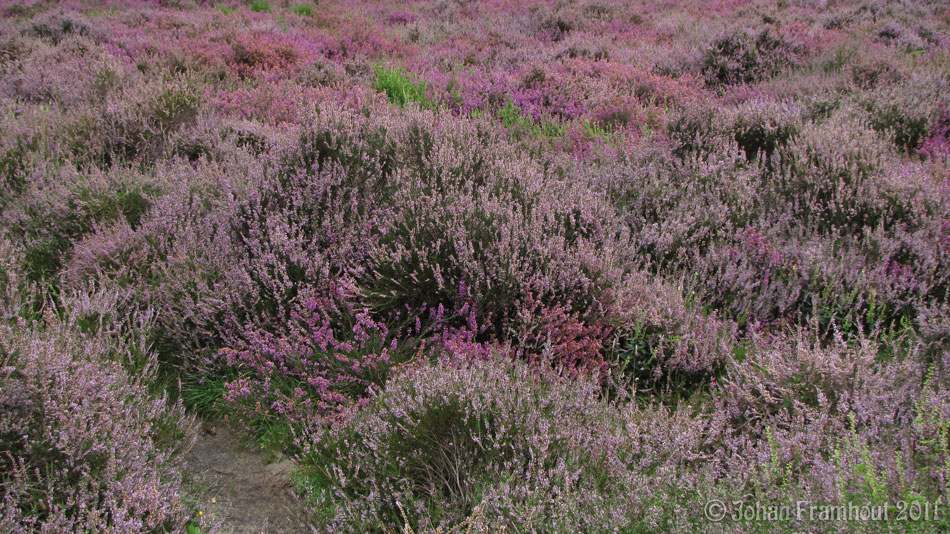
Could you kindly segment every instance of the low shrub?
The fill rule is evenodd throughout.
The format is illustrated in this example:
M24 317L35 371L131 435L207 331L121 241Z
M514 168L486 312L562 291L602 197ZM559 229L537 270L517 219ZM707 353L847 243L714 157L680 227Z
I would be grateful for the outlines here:
M24 270L32 281L52 282L67 258L75 240L93 232L97 226L121 219L133 226L137 226L150 206L150 197L154 192L136 173L125 171L102 173L96 169L86 174L68 166L60 169L43 169L43 175L33 174L29 189L20 196L15 206L5 213L9 235L24 245Z
M915 74L903 82L883 86L864 97L861 102L868 115L870 125L887 138L900 150L914 153L921 147L933 125L938 124L941 111L941 103L950 99L950 81L939 75Z
M181 127L192 124L196 121L202 100L195 87L185 78L180 77L168 80L132 86L109 98L112 105L101 107L99 103L78 109L71 113L61 132L62 141L72 160L84 166L109 166L121 163L148 164L160 158L168 148L169 138Z
M18 118L14 116L5 116L2 121L3 133L0 137L0 206L4 206L22 193L27 187L32 168L40 148L40 142L43 137L41 130L24 118ZM28 117L33 120L37 117Z
M788 144L801 130L803 110L797 106L766 101L752 100L741 105L733 111L733 118L730 127L735 141L748 159L763 157L769 162L776 150Z
M715 108L695 102L690 102L669 114L666 121L665 128L672 154L680 158L687 158L695 155L704 158L717 153L726 151L731 142L723 126Z
M754 35L743 32L730 34L717 39L707 48L702 59L701 71L708 85L730 85L756 83L774 75L792 63L796 56L796 51L794 46L780 37L774 36L768 28Z
M550 376L541 380L527 365L495 360L445 361L405 370L391 382L383 394L373 399L361 411L349 411L341 424L303 437L304 467L309 471L309 495L328 530L347 532L384 532L388 526L403 524L404 516L415 531L428 532L438 527L449 528L465 522L478 525L477 531L524 528L542 517L547 525L562 525L565 532L585 524L587 517L575 515L580 509L592 513L606 492L588 492L597 482L584 466L598 466L600 449L594 444L609 439L611 409L596 398L596 384L584 378L570 383Z
M228 375L237 378L223 383L223 395L219 400L231 406L217 407L222 410L233 412L259 435L272 426L288 426L295 429L310 429L322 423L352 403L362 404L384 384L390 367L407 359L397 346L396 337L390 335L385 325L373 321L365 311L349 319L317 302L310 302L283 336L276 336L266 331L248 332L240 343L220 350L215 357L217 366L225 368ZM285 450L293 447L293 443L280 443ZM353 323L348 329L337 325Z
M30 20L30 32L38 37L49 40L54 44L57 43L65 37L71 35L82 35L90 33L90 25L88 19L78 12L61 10L38 14Z
M125 237L85 241L96 249L78 251L76 258L88 267L70 269L69 280L78 281L91 269L140 288L144 299L161 311L160 321L170 344L188 348L231 343L249 328L280 329L311 300L327 298L360 309L367 306L380 321L405 321L403 314L445 306L445 316L464 322L471 312L480 319L482 336L508 337L504 322L531 298L551 310L560 309L583 329L594 327L604 308L617 236L606 233L612 210L576 185L568 183L470 125L437 137L432 133L445 126L430 114L388 115L382 112L367 120L349 112L322 110L309 128L275 138L278 146L262 163L249 163L249 153L229 162L168 166L156 181L171 184L167 195L155 199L152 214L136 228L109 229ZM202 176L229 176L227 181Z
M0 483L0 529L13 532L30 531L58 531L180 532L192 514L184 502L180 468L182 454L189 444L191 421L180 405L148 393L155 371L154 359L148 359L132 377L122 364L138 349L135 342L108 335L86 318L70 316L61 321L49 316L45 328L33 330L25 326L3 326L0 347Z
M609 337L610 345L604 348L605 356L612 365L611 370L627 380L634 380L637 391L671 398L688 397L707 383L709 378L720 373L725 363L730 359L737 344L736 323L719 317L717 312L707 313L684 297L682 290L661 282L650 280L645 272L629 275L619 287L608 319L614 330L614 335Z
M756 338L711 387L711 401L673 409L603 401L597 381L583 375L566 380L555 373L507 359L501 352L489 358L462 352L435 362L403 369L387 384L386 389L359 409L347 410L339 423L301 437L307 492L324 531L383 532L396 523L421 533L454 529L482 532L523 530L543 532L602 531L692 531L704 524L702 500L714 496L730 502L750 498L779 505L803 499L813 503L882 502L902 498L943 499L946 449L932 438L946 419L942 371L924 376L912 358L881 363L872 342L863 341L857 351L839 338L827 349L801 332L782 339ZM726 518L725 525L744 530L755 525ZM821 525L805 517L805 524L820 530Z
M770 450L762 486L798 485L819 502L869 502L882 503L905 498L932 500L946 498L945 464L930 463L933 458L946 454L932 439L936 420L946 421L946 413L936 415L947 402L945 371L941 366L928 368L915 358L913 351L897 350L898 358L882 359L876 342L866 337L849 344L840 336L825 344L811 334L800 332L781 338L755 337L745 359L732 363L717 394L715 410L744 435L764 440ZM924 530L942 528L936 524L920 525Z
M918 151L921 155L925 155L934 158L945 157L950 155L950 110L945 103L941 103L936 118L932 121L929 132L923 141Z

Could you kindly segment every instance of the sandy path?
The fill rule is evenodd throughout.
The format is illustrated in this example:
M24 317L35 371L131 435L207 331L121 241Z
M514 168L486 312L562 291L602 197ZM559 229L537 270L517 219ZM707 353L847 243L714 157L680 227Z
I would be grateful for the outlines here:
M206 489L198 505L207 518L223 520L219 532L223 534L290 533L311 532L302 523L306 513L303 504L292 492L291 473L295 465L289 460L267 464L263 454L252 447L242 447L240 436L223 422L203 422L194 446L186 458L188 469Z

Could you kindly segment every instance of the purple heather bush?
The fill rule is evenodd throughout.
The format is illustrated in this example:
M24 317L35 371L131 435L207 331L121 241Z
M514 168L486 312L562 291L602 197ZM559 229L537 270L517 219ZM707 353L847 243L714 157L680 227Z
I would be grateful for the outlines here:
M0 445L3 449L0 524L5 532L72 532L95 531L147 532L179 532L192 514L185 502L180 467L182 454L190 444L192 418L185 415L182 406L150 392L156 369L154 357L148 350L148 312L127 319L113 315L120 295L107 293L84 294L64 298L69 308L61 320L51 310L44 315L43 323L5 322L0 331L0 404Z
M628 276L617 290L612 312L608 315L613 335L606 338L605 354L614 365L613 372L636 379L638 390L643 392L662 393L695 386L711 374L719 371L736 347L736 326L734 322L720 317L717 312L707 313L701 309L683 293L683 287L651 279L645 271Z
M923 155L927 155L934 158L941 157L946 157L950 152L950 113L945 103L941 103L938 109L936 119L932 121L928 134L922 143L919 152Z
M78 243L64 272L63 282L66 287L80 286L92 276L108 284L133 289L142 303L152 303L158 312L159 350L176 349L196 350L220 339L241 326L233 322L242 319L246 303L244 297L252 283L242 270L227 216L227 207L233 203L221 164L200 160L197 168L185 162L169 165L155 173L160 192L152 203L149 216L135 227L122 220L104 226L93 236ZM246 158L250 170L259 167Z
M91 29L88 19L84 15L72 10L67 11L55 11L39 14L31 19L29 23L29 32L38 37L56 43L71 35L82 35L89 34Z
M918 150L930 131L939 121L941 108L950 98L950 80L942 74L915 73L902 82L879 87L868 96L864 104L868 111L872 127L881 132L901 149L911 151Z
M14 322L18 319L32 316L35 310L30 298L35 291L34 284L29 281L23 270L23 265L19 260L22 256L22 247L5 236L0 241L0 284L3 289L3 293L0 297L0 309L2 313L0 319L5 325Z
M148 208L150 185L133 171L120 171L105 173L97 169L83 172L67 164L59 166L45 162L33 169L27 180L28 188L20 194L15 205L7 209L2 216L7 232L24 246L23 262L26 273L32 281L48 280L55 276L68 256L74 241L96 230L98 226L121 218L131 225L137 225Z
M730 85L754 83L770 77L793 61L796 55L795 47L778 36L773 35L768 28L753 35L743 31L730 34L716 38L704 52L701 65L701 72L708 85Z
M215 359L224 364L233 378L220 384L226 392L222 399L235 408L242 421L259 432L266 431L267 425L278 426L282 423L300 429L311 429L355 401L364 401L385 382L389 368L404 357L385 324L373 321L368 311L355 314L352 326L341 332L333 331L340 321L332 307L317 301L310 301L301 315L295 314L288 335L279 337L265 331L247 332L244 339L232 348L223 348L215 355Z
M563 170L547 168L503 146L492 134L464 122L437 124L424 115L407 118L400 129L388 128L401 147L396 153L397 161L409 161L409 166L395 169L388 201L388 225L370 255L369 269L360 280L364 297L376 309L446 305L453 312L471 301L479 317L497 327L530 297L551 304L564 304L589 317L596 317L606 298L602 293L610 284L620 238L611 232L612 208L578 183L560 176Z
M201 105L201 97L195 85L182 75L168 79L140 84L106 98L104 103L85 109L78 110L65 129L64 141L72 159L94 165L106 166L125 161L137 164L151 162L161 157L166 150L168 137L182 127L195 122Z
M596 319L606 304L617 237L608 233L611 208L584 190L514 152L477 127L444 123L421 111L417 116L389 115L382 109L370 119L321 107L306 130L274 134L273 163L249 163L246 156L223 164L177 165L160 174L159 182L169 184L169 194L155 200L154 214L135 229L109 229L127 234L114 243L125 250L102 249L102 239L85 241L101 251L77 250L74 280L81 280L103 261L113 264L116 279L147 279L146 300L170 306L168 333L186 347L185 338L228 340L238 338L247 326L274 328L313 298L339 298L353 310L367 305L382 319L393 319L397 313L445 305L449 316L468 305L500 335L503 322L531 298ZM136 258L147 263L131 267Z
M786 342L759 344L713 388L715 411L708 412L604 401L597 382L584 374L571 379L509 360L500 352L488 359L461 354L400 372L381 395L347 412L339 423L302 437L309 470L309 497L327 531L384 531L386 525L405 523L417 531L454 528L485 532L521 530L551 532L637 530L692 531L701 526L701 496L779 502L799 498L822 502L878 502L915 495L944 499L946 450L936 429L948 420L940 378L908 362L879 363L872 345L864 342L857 353L839 340L826 350L799 334ZM799 528L822 528L806 521ZM908 453L922 462L909 461Z
M756 104L749 102L734 110L733 119L715 118L712 111L694 111L675 119L670 128L680 159L671 159L661 151L647 148L625 165L614 169L605 184L628 219L633 239L647 267L669 276L678 273L702 295L700 301L722 311L735 320L765 322L812 315L816 302L818 311L869 312L873 299L888 309L888 320L909 319L931 299L945 299L942 260L937 259L943 246L937 230L945 218L946 185L934 181L926 167L898 161L884 139L845 109L818 123L802 124L802 110L794 110L784 124L775 111L769 123L755 123ZM894 286L895 258L902 267L921 268L929 273L900 289ZM908 247L937 254L933 260L910 261ZM745 161L751 154L768 155L771 148L771 157ZM909 295L926 287L925 294Z
M946 424L946 382L938 370L943 364L925 365L912 357L885 361L867 337L849 345L838 336L827 348L801 334L778 341L769 340L766 348L752 349L748 358L726 374L718 402L718 411L744 434L764 436L773 448L774 476L805 481L813 497L827 502L858 500L882 502L916 494L946 499L946 463L939 459L944 453L933 425Z
M455 526L468 519L481 532L523 528L542 519L549 525L562 524L566 530L600 527L603 517L586 517L582 510L607 513L604 491L592 491L600 474L603 485L615 485L609 478L611 451L600 447L617 435L610 417L616 414L598 397L596 383L586 378L563 382L551 374L498 358L466 360L465 355L405 370L387 386L386 391L360 410L351 410L338 425L304 436L304 456L312 467L310 498L330 529L356 532L379 531L387 525L402 524L404 512L413 529L424 531Z

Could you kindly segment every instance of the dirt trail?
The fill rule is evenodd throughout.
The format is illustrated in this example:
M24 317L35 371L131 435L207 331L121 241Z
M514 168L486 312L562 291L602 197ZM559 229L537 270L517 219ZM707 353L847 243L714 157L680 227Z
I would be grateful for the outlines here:
M265 533L274 534L311 532L303 524L305 513L304 504L292 493L291 474L295 465L290 459L268 464L262 453L254 449L242 447L239 435L224 422L203 422L194 446L186 458L188 469L208 491L203 492L199 505L206 518L223 520L219 532L223 534L250 534Z

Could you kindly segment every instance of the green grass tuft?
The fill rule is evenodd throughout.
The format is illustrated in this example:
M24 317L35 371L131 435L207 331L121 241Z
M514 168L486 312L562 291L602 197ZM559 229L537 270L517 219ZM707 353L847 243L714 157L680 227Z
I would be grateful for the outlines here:
M221 403L226 392L225 384L228 380L225 378L213 379L209 378L199 382L189 382L184 384L182 390L182 399L187 407L195 411L199 416L212 418L222 416L225 410Z
M424 108L432 108L432 103L427 99L425 82L417 79L415 75L399 68L391 68L379 67L376 71L376 80L374 84L374 89L385 92L389 101L400 106L404 106L411 102L415 102Z
M509 100L504 107L496 112L504 127L508 129L511 136L515 139L522 139L526 137L540 138L549 143L553 140L564 136L568 132L565 124L559 121L547 119L537 122L529 115L524 114L520 107Z
M271 12L271 6L267 0L252 0L249 6L250 10L254 12Z
M314 12L314 6L311 4L297 4L292 7L292 11L296 14L300 16L304 16L308 17L313 16Z

